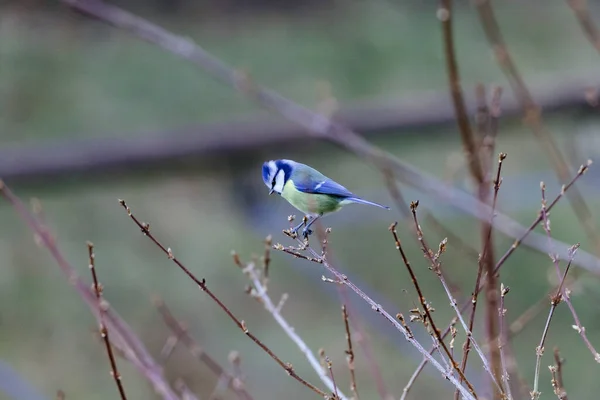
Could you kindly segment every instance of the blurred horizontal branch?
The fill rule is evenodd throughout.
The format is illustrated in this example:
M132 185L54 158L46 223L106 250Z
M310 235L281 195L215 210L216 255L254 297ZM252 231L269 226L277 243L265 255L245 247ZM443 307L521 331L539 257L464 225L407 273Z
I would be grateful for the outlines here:
M16 183L23 180L65 176L73 173L90 172L105 172L112 173L163 164L183 158L227 157L244 152L260 151L270 146L290 146L313 139L306 136L305 129L294 123L262 113L236 118L230 121L131 135L127 134L117 135L113 133L94 139L66 140L39 142L32 144L6 146L0 150L0 176L9 183ZM454 123L455 114L447 91L416 93L390 100L375 100L356 102L343 107L333 115L333 119L356 131L372 136L390 133L397 135L416 134L411 130ZM544 111L555 111L579 109L593 111L588 96L591 79L580 77L557 77L534 88L535 95ZM502 98L503 115L518 116L522 112L515 97L508 94ZM469 114L475 116L476 104L473 87L466 97ZM430 134L430 130L422 130L418 134ZM454 129L449 129L447 135L455 135Z

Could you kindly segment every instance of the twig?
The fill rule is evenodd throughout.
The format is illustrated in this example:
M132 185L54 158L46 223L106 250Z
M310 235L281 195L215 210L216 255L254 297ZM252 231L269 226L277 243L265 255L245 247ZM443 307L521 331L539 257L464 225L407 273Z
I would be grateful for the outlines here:
M498 273L500 269L517 248L522 244L524 240L543 219L541 213L532 223L519 239L516 240L496 264L494 271L494 273ZM588 160L587 164L580 167L577 173L568 184L562 186L560 193L555 198L547 207L548 212L559 202L568 190L572 187L574 183L584 175L587 171L592 162ZM407 384L404 388L402 393L401 400L405 399L416 380L428 362L428 359L424 358L412 374ZM446 328L442 335L444 339L449 333L454 322L451 322ZM460 308L461 313L471 306L471 301L462 304ZM483 288L486 283L485 281L476 288L475 293L478 294ZM436 349L432 347L429 351L430 356Z
M467 337L467 341L470 342L478 354L482 362L485 369L489 374L499 393L504 393L483 352L475 340L472 331L467 325L458 306L456 301L453 297L444 276L441 272L439 258L445 250L446 244L446 240L440 244L438 253L434 254L430 247L426 243L423 232L418 221L417 214L418 202L411 202L411 211L413 215L413 220L417 231L418 239L421 245L424 255L429 261L433 271L440 281L450 301L451 306L455 312L464 330Z
M483 249L478 261L478 267L474 290L471 296L471 310L469 318L468 331L472 333L475 318L478 300L478 295L484 270L487 269L487 278L494 278L495 273L492 271L494 267L493 263L494 261L492 251L493 247L492 242L492 229L498 194L502 181L501 174L503 162L506 157L506 153L500 153L498 157L498 164L496 176L494 183L494 193L492 203L491 212L488 222L482 227L483 243ZM496 354L492 340L497 336L494 325L488 319L488 340L490 344L491 353ZM463 354L461 368L464 372L467 365L471 342L467 340L463 347ZM492 287L492 291L496 283L494 279L487 279L485 282L486 288ZM495 298L495 292L489 293L488 301ZM491 309L497 309L492 301L492 305L488 304L488 312ZM494 376L499 377L497 371L494 371Z
M282 301L276 306L268 294L267 289L262 283L256 271L254 263L245 264L241 262L239 256L236 252L232 252L234 262L243 272L247 274L254 288L248 293L254 298L267 310L282 329L304 355L311 366L321 380L332 393L337 390L334 382L327 376L327 372L323 369L315 355L296 331L281 314L281 309L287 296L282 296ZM338 390L338 398L341 400L347 400L347 398L342 392ZM313 259L309 257L306 259Z
M539 377L541 362L541 358L543 355L545 342L553 316L556 308L561 301L565 298L563 288L564 282L571 265L572 259L575 255L577 249L579 245L577 244L571 248L572 256L568 263L562 276L556 294L551 299L551 305L544 329L543 330L539 344L536 349L536 363L534 377L533 389L531 393L531 399L533 400L538 399L541 393L538 389L539 387ZM558 259L554 262L558 265Z
M159 364L154 360L141 341L121 317L112 308L106 308L104 323L110 331L112 344L122 352L124 357L133 364L146 380L150 382L156 392L165 400L179 400L179 396L174 392L165 377ZM89 287L76 273L73 267L64 256L58 247L55 239L48 230L28 209L16 195L0 180L0 193L13 207L18 214L35 234L39 241L50 253L65 276L94 314L99 317L98 303L95 295Z
M575 15L586 37L595 49L600 53L600 32L597 26L594 22L590 14L587 4L587 0L565 0Z
M237 380L234 376L230 374L210 355L197 343L182 324L175 317L161 298L155 298L154 303L168 328L174 333L175 337L179 340L189 349L191 354L209 368L215 376L219 377L227 376L228 386L231 390L235 392L238 397L244 400L254 400L250 394L244 387L242 382Z
M486 220L489 216L489 206L470 195L431 176L421 172L390 154L374 147L360 136L343 125L311 111L283 97L275 92L250 81L247 76L235 70L207 52L188 38L180 37L124 10L97 0L62 0L62 2L78 10L132 33L137 36L201 67L216 79L230 86L269 109L275 111L290 121L302 126L305 133L331 141L376 165L382 171L389 170L395 178L415 187L481 220ZM526 230L513 220L498 212L495 219L495 228L512 237L521 237ZM581 251L576 264L600 275L600 260L588 253ZM547 242L536 232L524 238L524 244L543 252L547 252ZM562 249L563 244L555 240L558 248Z
M564 387L562 372L562 367L564 363L564 359L561 358L558 347L554 347L554 358L555 362L554 366L551 366L550 369L552 375L552 379L551 381L555 395L557 396L559 400L568 400L568 397Z
M423 309L424 316L431 328L431 334L433 337L435 343L440 345L449 359L452 367L458 374L460 378L460 381L464 381L472 394L476 397L475 390L462 371L460 370L459 365L453 357L448 347L441 336L440 331L437 327L435 322L431 314L431 307L427 302L408 259L403 249L400 241L397 235L396 229L397 223L393 223L389 229L394 239L396 247L400 254L403 262L406 267L419 298L419 301Z
M445 370L443 366L428 353L425 349L414 337L410 331L406 328L406 324L397 320L357 286L349 280L347 276L341 273L336 269L325 259L321 258L323 262L319 263L324 266L326 270L332 274L339 282L349 288L371 307L373 311L381 315L386 320L394 326L397 330L403 334L407 341L417 349L425 358L429 362L447 379L456 387L460 387L461 393L465 399L474 400L476 397L472 395L468 389L462 386L450 371ZM321 257L310 246L307 250L313 257L317 258ZM297 239L298 243L302 244L301 240Z
M347 356L347 362L348 368L350 372L350 386L356 400L359 400L359 395L357 389L356 379L355 374L354 353L352 344L351 333L349 323L349 317L346 305L344 304L342 307L342 314L344 322L348 349L345 351Z
M302 378L294 371L293 366L289 363L285 363L268 347L253 334L249 330L245 322L237 318L232 312L208 287L205 279L199 279L175 257L171 249L164 246L158 241L150 231L149 224L140 222L132 213L124 200L119 199L120 205L124 208L131 219L141 230L143 234L147 237L174 263L203 291L221 308L240 330L275 361L282 369L288 373L291 377L323 398L327 398L326 393Z
M481 164L480 159L477 153L477 148L464 99L460 82L460 76L455 53L452 26L452 0L441 0L441 6L438 10L437 15L442 25L442 32L444 44L446 67L448 77L449 85L461 138L468 162L470 172L476 183L481 184L484 180L483 170Z
M506 334L505 323L504 324L506 311L505 306L505 295L509 292L510 288L501 284L500 294L499 323L499 335L498 345L500 353L502 372L502 379L503 383L506 393L506 398L509 400L513 399L509 382L510 377L509 375L506 358L505 349L508 339Z
M332 363L329 357L325 355L325 350L320 348L319 353L319 354L321 358L322 364L328 371L332 382L333 382L335 399L339 399L337 384L336 385L332 367Z
M584 327L581 323L576 311L570 299L570 293L567 289L562 289L562 283L558 287L563 290L560 293L562 301L563 299L567 304L573 317L575 324L573 327L579 334L597 363L600 363L600 353L598 353L588 338ZM541 216L543 220L543 226L549 241L551 238L551 232L550 223L546 206L545 189L545 185L542 181L541 186L542 199ZM570 266L575 254L579 248L579 243L569 248L569 263L565 272L565 274L560 282L564 281L566 273ZM557 278L561 279L561 273L559 263L559 255L550 253L556 272Z
M89 262L89 267L93 280L93 290L96 296L98 302L100 333L106 348L106 352L108 356L111 369L111 375L115 381L117 387L122 400L126 400L127 398L122 382L122 378L118 370L109 337L109 332L104 322L106 309L108 305L104 300L102 295L103 287L99 284L95 267L95 256L93 243L88 241L87 243Z
M505 42L498 23L490 0L482 0L474 3L477 9L482 27L489 43L493 49L497 61L507 78L512 89L524 112L524 121L543 147L544 152L549 158L557 176L562 184L568 181L570 174L570 169L561 152L552 134L545 128L540 107L536 103L517 67ZM595 245L596 252L600 252L600 237L593 222L592 214L582 195L578 189L574 187L569 196L569 202L578 220Z

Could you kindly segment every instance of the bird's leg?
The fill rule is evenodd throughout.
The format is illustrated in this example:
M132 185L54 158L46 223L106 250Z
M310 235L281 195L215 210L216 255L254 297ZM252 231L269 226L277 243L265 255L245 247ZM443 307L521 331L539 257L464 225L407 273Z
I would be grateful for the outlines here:
M304 225L309 221L311 217L309 216L305 216L307 217L302 218L302 222L296 226L291 229L291 231L293 234L297 234L298 229Z
M306 239L307 239L309 235L313 233L313 232L310 228L310 227L315 221L321 217L322 217L323 214L320 214L315 217L312 218L306 225L303 229L302 232L302 236Z

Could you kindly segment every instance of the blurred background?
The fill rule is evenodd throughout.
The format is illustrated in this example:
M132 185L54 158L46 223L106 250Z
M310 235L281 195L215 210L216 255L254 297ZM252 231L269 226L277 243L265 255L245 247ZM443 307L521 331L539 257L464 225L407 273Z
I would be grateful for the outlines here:
M86 239L96 244L96 263L105 296L157 357L170 334L150 300L160 295L203 347L227 369L229 351L239 350L248 391L257 399L307 399L316 397L289 377L233 325L230 320L139 232L116 202L123 197L140 219L151 223L153 232L231 308L258 336L311 383L323 386L297 349L264 309L243 292L248 281L232 262L230 252L235 249L245 261L262 254L267 234L286 245L293 243L279 232L288 226L287 215L299 213L277 196L269 196L259 174L263 160L288 157L311 165L366 198L393 205L381 175L371 165L329 143L308 138L304 131L266 112L193 65L118 30L49 1L0 1L0 175L23 200L38 199L45 219L67 258L89 283ZM214 55L302 105L334 115L371 141L412 165L460 188L473 191L448 93L440 23L436 16L437 2L378 0L309 0L286 2L263 0L190 1L186 0L122 0L114 3L195 41ZM7 202L0 201L0 361L48 400L61 388L69 399L117 399L104 350L94 333L97 325L91 313ZM600 143L598 110L589 98L599 83L600 54L587 40L565 0L532 0L524 2L493 2L504 37L530 89L543 108L547 125L574 171L589 158L599 161ZM473 105L475 84L504 87L503 109L495 151L508 153L497 207L527 227L536 218L540 205L539 181L546 181L551 199L560 189L549 160L523 121L506 80L495 61L473 6L462 0L455 5L454 34L465 97ZM418 301L386 227L403 214L355 206L325 219L323 225L333 227L330 243L338 268L392 313L409 311ZM276 302L282 293L290 294L282 313L313 350L324 348L333 361L337 383L349 395L343 321L336 287L322 282L320 266L274 252L269 293ZM365 330L389 394L397 398L421 358L407 342L359 300L351 303ZM556 281L548 256L522 247L510 258L499 279L512 288L507 300L509 323L546 295ZM567 361L564 372L566 389L573 398L585 398L600 389L599 368L575 331L567 307L560 305L545 348L558 345ZM401 186L406 200L416 200L465 242L480 250L479 223L413 188ZM218 378L180 346L164 365L169 379L182 378L201 399L210 398ZM453 315L439 282L427 267L407 222L398 230L441 326ZM575 306L593 344L600 346L599 280L577 268L580 279L571 286ZM546 306L512 341L522 377L532 383L537 345L547 313ZM472 291L478 262L450 243L443 264L466 298ZM566 200L552 212L553 236L570 244L581 241L583 250L594 250ZM453 392L435 370L427 368L409 397L415 399L447 397ZM130 364L118 359L129 398L155 398L153 391ZM358 387L363 399L379 398L366 358L357 345L356 354ZM600 174L593 168L578 184L598 224ZM553 398L547 366L554 362L547 350L541 376L543 399ZM474 382L483 382L484 375L473 353L468 374ZM499 234L494 238L497 258L508 249L513 240ZM429 224L423 226L431 244L436 245L445 236ZM588 1L591 18L600 21L600 2ZM1 392L17 381L1 379L0 399L11 398ZM229 391L222 398L236 398Z

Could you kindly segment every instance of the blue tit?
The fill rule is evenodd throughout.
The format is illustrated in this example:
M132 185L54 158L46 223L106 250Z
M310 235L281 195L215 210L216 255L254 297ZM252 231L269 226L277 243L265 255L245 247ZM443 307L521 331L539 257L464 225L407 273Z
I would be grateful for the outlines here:
M270 189L269 194L278 193L294 207L309 217L302 232L304 238L311 234L310 226L319 218L326 214L340 210L345 205L352 203L366 204L389 210L389 207L362 199L355 195L343 186L332 180L310 166L286 159L272 160L264 163L262 169L262 177L265 184ZM305 222L303 222L291 230L294 234Z

